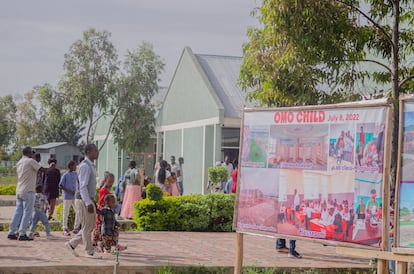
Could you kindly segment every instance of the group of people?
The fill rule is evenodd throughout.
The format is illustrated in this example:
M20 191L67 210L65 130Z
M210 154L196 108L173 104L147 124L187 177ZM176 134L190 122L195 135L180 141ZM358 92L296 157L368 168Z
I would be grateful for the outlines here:
M40 154L33 151L31 147L25 147L22 151L22 157L16 165L16 169L18 177L18 181L16 189L16 208L13 214L8 234L8 238L12 240L28 241L33 240L33 236L36 235L35 229L38 222L42 222L45 227L47 240L54 238L50 233L50 227L49 220L52 218L59 193L60 172L56 167L57 161L53 157L48 160L49 168L43 168L40 164ZM30 224L30 234L27 235L26 230Z
M184 162L184 158L180 156L177 164L176 160L174 155L170 157L170 164L160 156L157 162L154 167L154 178L155 184L159 186L164 192L171 196L182 196L184 192L183 178L184 172L183 168Z
M118 224L116 220L116 197L110 192L114 179L113 173L106 176L104 184L101 189L97 208L95 203L96 187L96 169L94 162L99 157L99 151L95 144L88 144L85 148L85 157L78 167L74 161L68 162L68 169L61 178L60 171L56 168L56 159L49 159L49 168L43 168L40 164L40 159L34 152L31 147L25 147L22 152L23 156L16 165L17 176L16 199L16 208L13 215L7 236L9 240L29 241L33 240L34 231L38 220L45 224L47 240L51 238L49 221L52 215L55 203L59 193L59 187L62 191L64 212L63 217L63 235L71 236L67 225L70 206L75 206L75 226L73 232L76 235L64 244L74 256L79 256L75 249L82 242L85 247L85 256L91 258L102 258L95 250L92 233L95 229L100 234L97 238L102 242L100 246L102 251L111 252L113 247L117 250L123 250L127 247L118 245ZM29 236L26 232L30 222L31 223ZM56 185L48 184L52 180ZM45 215L48 209L49 216ZM99 227L95 226L98 222ZM59 171L59 175L55 170Z

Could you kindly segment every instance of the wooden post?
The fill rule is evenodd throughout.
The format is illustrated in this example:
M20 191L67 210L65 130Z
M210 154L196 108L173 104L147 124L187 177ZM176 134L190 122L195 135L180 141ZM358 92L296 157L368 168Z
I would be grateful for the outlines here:
M408 264L407 262L397 261L396 264L396 273L399 274L407 274Z
M387 113L386 118L387 118L385 130L386 134L384 135L386 136L384 146L383 174L382 201L383 206L382 211L382 234L381 239L382 239L380 251L388 251L389 243L389 224L390 220L389 216L390 194L389 196L390 190L389 177L384 174L390 174L391 157L390 153L391 141L392 138L390 138L391 134L393 121L392 120L392 111L391 107L387 107ZM377 273L381 274L384 273L384 274L388 273L388 261L383 259L378 259L377 264Z
M238 233L237 231L236 236L236 259L235 263L234 274L242 274L243 260L243 233Z

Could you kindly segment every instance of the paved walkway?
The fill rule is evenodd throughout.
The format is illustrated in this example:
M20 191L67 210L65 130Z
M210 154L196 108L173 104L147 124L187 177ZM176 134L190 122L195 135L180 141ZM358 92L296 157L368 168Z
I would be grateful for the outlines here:
M119 255L119 273L155 273L156 269L165 269L169 266L180 267L187 267L196 266L226 268L228 273L233 273L236 255L236 233L206 233L184 232L121 232L120 244L127 245L128 249ZM63 273L113 273L115 264L115 256L111 254L103 254L103 260L90 259L82 256L75 257L65 248L64 243L70 238L64 236L59 232L51 232L56 236L55 240L46 240L44 232L40 232L42 236L30 242L23 242L7 239L7 232L3 231L0 234L0 273ZM286 253L275 252L275 239L262 236L244 235L244 248L243 265L253 267L268 267L286 269L301 268L314 268L331 269L333 274L338 269L370 269L369 260L344 256L336 254L335 247L321 245L305 241L297 241L297 250L303 255L303 259L288 258ZM0 196L0 224L9 222L14 209L15 196ZM81 244L77 249L79 254L83 255L83 247Z
M206 233L184 232L137 232L133 233L123 232L120 237L120 243L128 246L127 250L121 253L119 257L119 273L155 273L153 269L160 269L170 266L234 267L236 253L235 246L236 233ZM14 240L7 240L7 232L0 232L0 273L112 273L115 265L115 256L111 254L103 254L103 260L91 259L82 256L74 258L64 245L68 238L55 231L56 240L46 240L43 232L40 237L31 242L22 242ZM275 240L268 237L249 235L244 235L244 266L290 268L320 268L331 269L334 274L338 268L347 269L352 268L369 269L369 260L337 255L334 247L302 241L297 242L297 250L303 255L303 259L288 258L286 253L280 253L274 250ZM76 250L83 256L83 247L81 244ZM232 273L231 267L227 273Z

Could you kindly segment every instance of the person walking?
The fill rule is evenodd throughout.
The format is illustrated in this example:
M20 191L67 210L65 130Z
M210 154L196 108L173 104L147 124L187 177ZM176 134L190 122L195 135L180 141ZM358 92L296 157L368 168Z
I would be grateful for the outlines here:
M11 220L8 233L8 239L12 240L29 241L34 239L26 235L26 230L31 219L34 208L35 196L35 190L38 171L42 171L44 170L38 162L32 158L33 152L31 147L25 147L22 151L23 156L16 165L17 176L16 199L16 207ZM18 235L14 234L18 228Z
M63 205L63 220L62 224L63 230L63 236L70 236L70 233L68 229L68 219L71 206L76 213L75 204L74 206L75 200L75 194L77 181L76 164L73 160L68 163L68 171L65 172L61 178L60 183L59 181L59 186L62 191ZM75 218L74 229L80 226L80 222L78 217L75 213Z
M183 180L184 170L183 172L184 164L184 158L180 156L178 160L179 162L177 170L177 185L179 190L180 196L182 196L184 192L183 184Z
M54 211L56 204L56 200L59 196L59 186L60 178L61 180L60 170L56 168L57 161L55 158L52 158L48 159L49 168L45 171L44 178L43 192L47 199L50 206L50 207L48 215L48 220L51 220L53 217Z
M85 160L80 165L78 171L78 178L79 182L77 188L75 196L75 202L80 214L81 222L81 230L69 241L65 243L66 248L75 256L79 256L75 249L82 241L85 247L85 257L97 259L101 259L101 256L96 253L92 244L92 232L95 226L96 218L96 209L94 200L96 193L96 168L93 161L99 158L99 151L95 144L88 144L85 148Z
M286 246L286 239L282 238L278 238L276 242L276 250L280 252L288 252L288 257L298 258L299 259L303 257L296 251L296 240L292 240L292 238L289 242L289 250Z
M44 225L46 234L46 239L49 240L54 239L50 232L50 224L48 219L46 215L46 211L49 207L49 205L46 198L42 192L42 187L43 186L40 185L36 186L36 192L35 197L34 210L32 216L30 230L29 237L32 238L35 231L36 226L39 221Z

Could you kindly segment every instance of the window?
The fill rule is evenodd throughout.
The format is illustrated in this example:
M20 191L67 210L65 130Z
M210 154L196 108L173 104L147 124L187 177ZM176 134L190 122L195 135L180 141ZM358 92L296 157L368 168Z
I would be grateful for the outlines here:
M237 159L238 159L239 152L240 138L240 129L238 128L222 128L222 138L221 142L222 152L222 158L223 160L225 155L228 155L230 159L232 162Z

